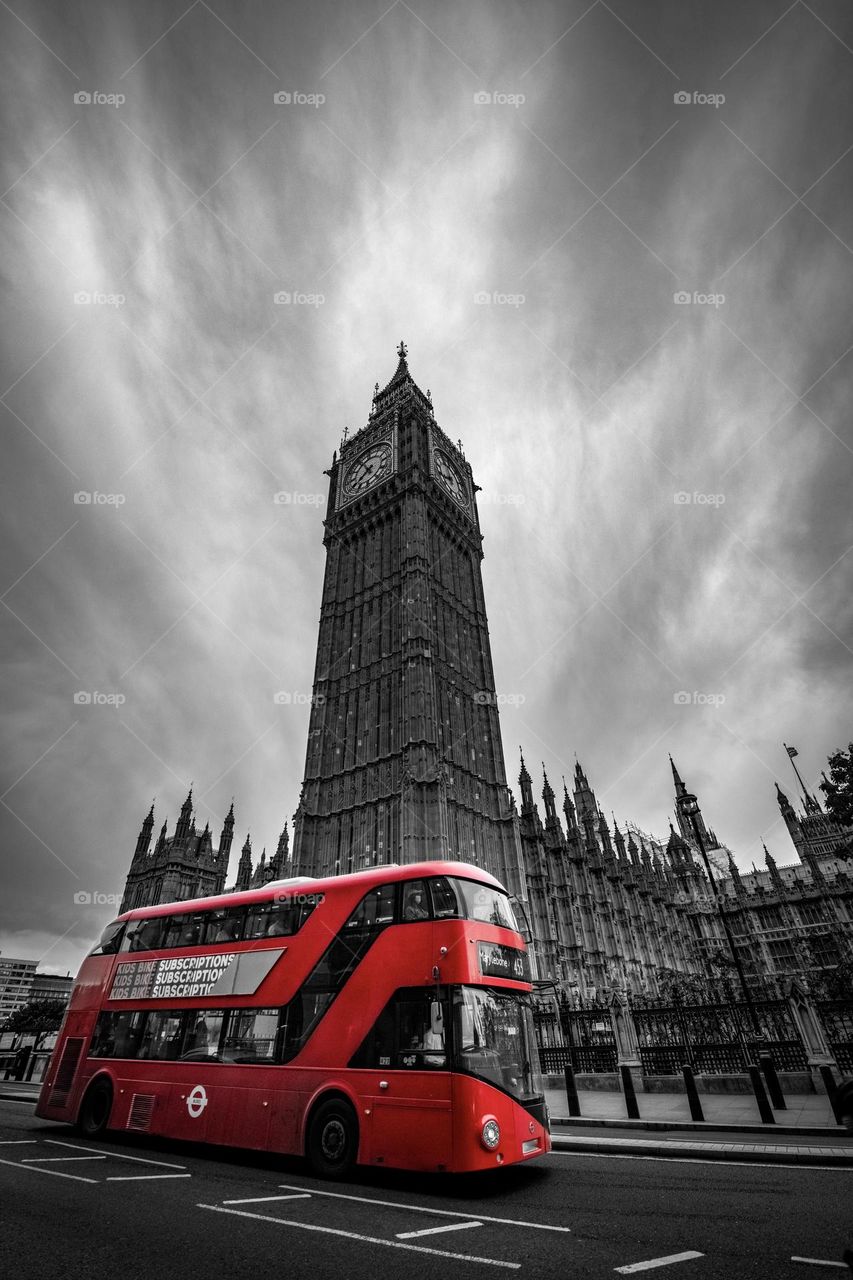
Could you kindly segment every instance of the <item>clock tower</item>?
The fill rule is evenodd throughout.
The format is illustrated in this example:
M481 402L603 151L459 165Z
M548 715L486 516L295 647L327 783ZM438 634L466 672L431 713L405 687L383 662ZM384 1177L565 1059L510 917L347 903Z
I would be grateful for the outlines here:
M327 552L304 781L295 820L293 874L334 875L384 863L440 859L466 860L497 875L522 901L526 896L517 814L505 774L480 563L482 552L473 476L460 444L454 444L436 422L429 392L423 394L409 373L405 344L399 344L397 370L383 390L376 388L367 425L343 442L330 467L324 542Z

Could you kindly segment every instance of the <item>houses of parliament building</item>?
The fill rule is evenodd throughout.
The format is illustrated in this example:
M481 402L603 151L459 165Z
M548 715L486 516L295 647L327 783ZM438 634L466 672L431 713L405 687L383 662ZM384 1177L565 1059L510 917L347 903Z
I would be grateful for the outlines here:
M507 784L481 570L482 546L473 473L459 442L453 443L436 421L430 395L414 383L402 342L396 372L384 388L376 386L367 423L332 456L324 534L326 558L304 777L294 820L293 849L284 828L273 858L254 861L247 836L231 888L246 888L293 876L330 876L381 864L446 858L473 863L498 877L517 901L530 939L536 975L579 998L592 998L614 988L656 993L664 973L711 975L723 952L722 910L747 974L803 974L853 958L853 831L834 822L804 785L800 813L777 787L778 804L798 859L779 868L768 851L764 868L743 874L704 822L700 806L672 763L675 825L662 841L630 825L609 827L580 763L560 802L544 776L539 810L525 760L520 763L518 804ZM216 849L209 828L196 831L190 794L171 837L165 822L153 850L154 806L142 824L120 909L222 892L226 886L235 822L232 804Z

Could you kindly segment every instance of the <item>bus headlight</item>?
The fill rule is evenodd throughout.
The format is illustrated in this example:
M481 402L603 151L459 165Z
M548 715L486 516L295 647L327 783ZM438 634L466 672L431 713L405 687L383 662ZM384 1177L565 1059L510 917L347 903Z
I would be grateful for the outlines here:
M493 1118L489 1118L484 1123L481 1134L481 1140L482 1144L487 1150L492 1151L496 1149L500 1142L501 1135L500 1128L497 1121Z

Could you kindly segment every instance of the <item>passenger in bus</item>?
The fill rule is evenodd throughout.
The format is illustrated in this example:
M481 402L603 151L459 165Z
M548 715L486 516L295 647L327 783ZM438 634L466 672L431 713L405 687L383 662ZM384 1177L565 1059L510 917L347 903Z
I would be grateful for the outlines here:
M403 913L404 921L415 921L429 918L421 886L417 882L412 886L406 886L407 893Z

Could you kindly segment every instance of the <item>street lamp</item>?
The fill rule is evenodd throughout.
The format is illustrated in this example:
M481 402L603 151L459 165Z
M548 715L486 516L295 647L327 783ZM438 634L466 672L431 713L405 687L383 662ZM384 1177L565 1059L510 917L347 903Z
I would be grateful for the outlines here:
M684 806L684 811L688 816L696 843L700 852L711 888L717 912L725 934L730 954L738 975L743 995L750 1017L755 1036L761 1040L761 1028L746 980L741 960L738 954L715 880L701 833L697 821L699 806L697 800L691 799Z

